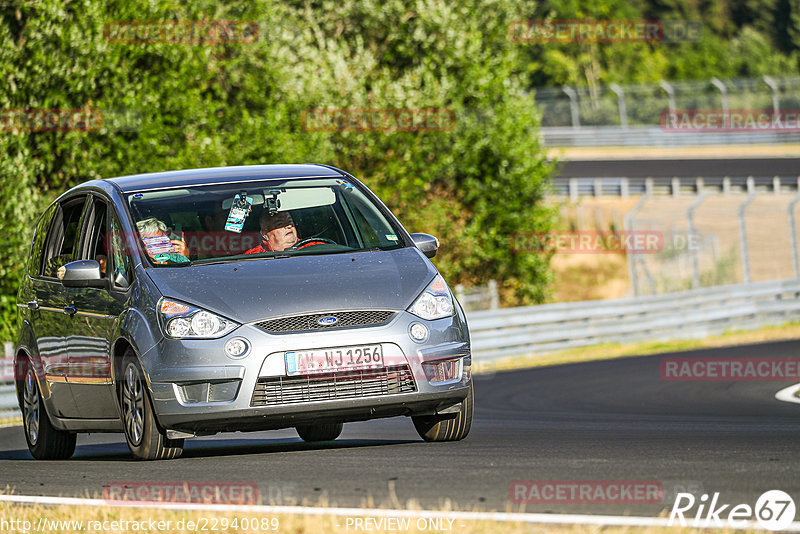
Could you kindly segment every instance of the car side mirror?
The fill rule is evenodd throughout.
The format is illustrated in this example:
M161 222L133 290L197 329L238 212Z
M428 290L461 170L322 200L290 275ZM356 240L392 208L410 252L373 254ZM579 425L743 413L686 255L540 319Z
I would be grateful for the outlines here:
M78 260L66 264L59 269L58 275L63 286L68 287L84 287L107 288L107 281L102 278L99 261L93 260Z
M436 237L429 234L421 233L412 233L411 237L416 247L428 258L432 258L437 254L439 246L439 241Z
M114 284L120 288L125 289L129 287L130 283L128 279L124 273L116 273L114 276Z

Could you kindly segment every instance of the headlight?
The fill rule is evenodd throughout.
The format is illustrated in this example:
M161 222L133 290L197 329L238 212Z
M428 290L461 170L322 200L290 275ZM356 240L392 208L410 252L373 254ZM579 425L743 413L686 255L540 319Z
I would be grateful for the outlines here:
M423 319L430 320L446 317L453 315L454 308L452 296L445 282L441 275L437 275L429 285L416 300L408 310L411 313Z
M162 299L159 304L159 310L166 335L173 338L218 338L223 336L240 325L234 322L212 313L190 305L166 299Z

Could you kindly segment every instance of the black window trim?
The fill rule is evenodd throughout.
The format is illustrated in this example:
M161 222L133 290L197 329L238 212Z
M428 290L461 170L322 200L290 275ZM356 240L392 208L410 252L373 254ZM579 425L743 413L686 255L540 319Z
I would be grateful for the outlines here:
M37 279L41 278L42 267L45 250L47 247L47 242L49 238L49 231L56 213L50 214L49 212L58 210L58 204L55 200L46 208L38 218L35 224L28 255L27 270L26 268L28 278L33 279ZM38 259L38 265L35 266L31 264L36 253L34 246L36 243L36 239L41 229L45 234L45 240L42 244ZM43 219L49 216L50 218L46 228L40 228L44 222Z
M98 191L87 191L89 197L88 204L82 217L84 219L81 224L81 234L79 240L79 254L82 258L86 253L87 239L90 237L88 233L89 225L94 223L94 208L97 202L102 202L105 206L106 210L105 219L105 227L107 237L111 231L111 218L114 217L117 221L121 220L112 199ZM131 264L130 272L131 278L128 282L128 286L121 286L115 283L111 274L114 270L114 256L113 251L107 251L106 268L106 279L108 283L106 290L125 293L129 291L133 284L135 277L135 270L133 267L134 260L130 253L127 253Z
M46 262L52 259L51 251L53 236L52 234L53 226L58 218L63 221L64 206L76 203L83 197L83 206L81 210L78 227L78 235L72 251L74 256L81 240L81 233L87 208L89 201L89 194L85 191L80 191L75 194L61 200L54 202L57 207L52 219L48 227L48 234L45 242L37 277L37 279L60 282L58 278L45 275L43 271Z

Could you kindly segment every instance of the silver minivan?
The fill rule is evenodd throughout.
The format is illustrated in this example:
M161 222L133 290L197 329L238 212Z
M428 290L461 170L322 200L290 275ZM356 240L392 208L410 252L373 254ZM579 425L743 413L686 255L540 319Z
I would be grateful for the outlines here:
M304 441L323 441L338 438L344 422L408 415L424 441L461 440L469 433L473 412L470 340L464 312L432 262L439 241L429 234L409 234L387 208L366 186L344 171L321 164L246 166L172 171L89 181L69 190L52 203L38 221L18 297L18 332L15 355L16 383L28 448L37 459L66 459L73 454L78 432L123 432L134 456L145 460L179 457L186 438L230 431L253 431L294 427Z

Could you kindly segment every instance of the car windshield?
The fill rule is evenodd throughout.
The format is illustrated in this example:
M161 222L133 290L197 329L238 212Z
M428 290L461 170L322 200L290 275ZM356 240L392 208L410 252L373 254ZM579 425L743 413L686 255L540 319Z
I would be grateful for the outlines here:
M301 179L194 186L132 193L125 195L143 248L154 265L172 267L226 261L317 254L330 254L377 249L388 250L405 246L397 228L357 186L347 179Z

